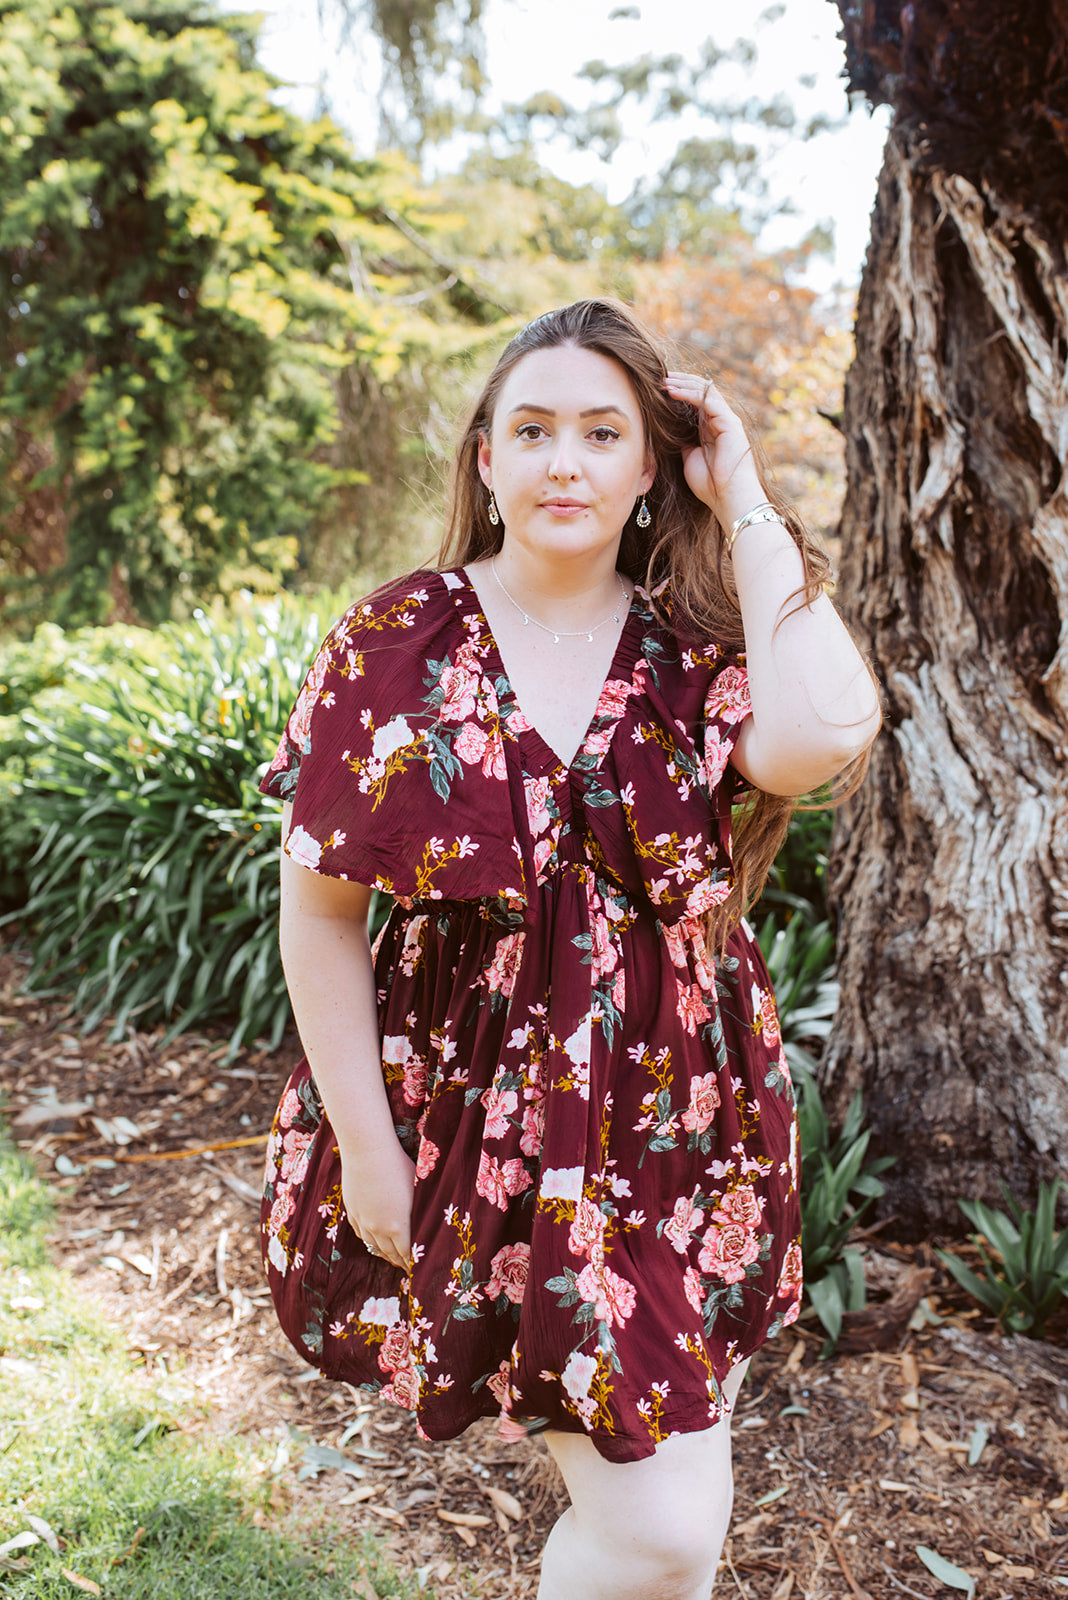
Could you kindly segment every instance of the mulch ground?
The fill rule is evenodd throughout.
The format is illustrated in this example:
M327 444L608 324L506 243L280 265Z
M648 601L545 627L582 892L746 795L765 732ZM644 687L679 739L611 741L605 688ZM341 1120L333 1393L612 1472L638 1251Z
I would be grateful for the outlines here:
M446 1446L423 1443L407 1413L354 1389L324 1381L291 1350L274 1322L260 1270L257 1236L261 1151L281 1086L299 1053L292 1038L278 1052L249 1048L227 1067L224 1037L185 1036L163 1047L157 1034L108 1043L106 1028L83 1036L62 1007L20 993L22 964L11 952L0 955L0 1090L17 1139L58 1194L55 1257L127 1335L132 1355L149 1370L179 1371L197 1397L204 1431L260 1435L275 1446L278 1471L266 1521L320 1523L325 1508L354 1537L373 1529L400 1571L415 1572L445 1600L476 1594L486 1600L530 1600L536 1591L539 1549L567 1499L554 1465L540 1442L505 1444L487 1420ZM874 1307L849 1328L850 1352L820 1360L821 1335L802 1324L755 1357L735 1421L736 1513L714 1594L778 1600L948 1595L915 1553L923 1545L972 1574L982 1600L1024 1600L1068 1591L1068 1340L1059 1326L1053 1343L1001 1338L939 1268L931 1246L900 1248L880 1235L868 1239Z

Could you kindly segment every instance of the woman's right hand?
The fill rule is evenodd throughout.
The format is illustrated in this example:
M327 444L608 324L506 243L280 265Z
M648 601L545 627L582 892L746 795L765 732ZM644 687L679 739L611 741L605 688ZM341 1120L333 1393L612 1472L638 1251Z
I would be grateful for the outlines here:
M408 1272L411 1258L411 1220L416 1166L395 1138L371 1150L340 1150L342 1169L342 1197L349 1224L371 1253Z

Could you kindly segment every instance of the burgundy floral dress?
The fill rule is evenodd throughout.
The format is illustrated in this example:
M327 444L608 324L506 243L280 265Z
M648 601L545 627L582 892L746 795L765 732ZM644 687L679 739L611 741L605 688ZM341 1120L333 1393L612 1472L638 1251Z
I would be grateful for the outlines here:
M400 1139L416 1163L411 1276L370 1255L345 1221L337 1148L306 1061L287 1084L268 1144L263 1221L265 1265L282 1328L302 1355L329 1376L371 1388L415 1411L424 1438L453 1438L480 1415L497 1414L505 1437L546 1427L585 1433L611 1461L642 1459L668 1435L708 1428L722 1411L721 1385L729 1369L798 1315L801 1287L797 1142L793 1099L766 967L744 922L714 962L706 952L704 915L730 892L730 802L741 781L727 758L749 708L744 659L713 644L683 648L638 589L586 738L567 769L522 713L470 580L460 571L415 573L356 604L332 629L310 671L262 789L295 802L287 853L308 869L386 890L396 901L374 949L383 1071Z

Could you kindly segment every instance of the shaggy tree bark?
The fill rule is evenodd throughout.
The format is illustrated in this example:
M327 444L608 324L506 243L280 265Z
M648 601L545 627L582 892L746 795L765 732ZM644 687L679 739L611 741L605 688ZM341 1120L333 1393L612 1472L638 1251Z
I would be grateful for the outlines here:
M999 1199L1002 1178L1024 1199L1068 1157L1068 507L1064 471L1068 450L1068 280L1064 274L1068 208L1068 7L1063 0L925 0L921 6L841 0L851 87L895 106L858 308L856 360L846 387L847 491L843 523L842 596L885 690L885 721L865 787L838 818L829 881L840 924L841 1005L821 1070L839 1112L860 1084L880 1149L896 1155L884 1206L905 1233L961 1225L957 1196Z

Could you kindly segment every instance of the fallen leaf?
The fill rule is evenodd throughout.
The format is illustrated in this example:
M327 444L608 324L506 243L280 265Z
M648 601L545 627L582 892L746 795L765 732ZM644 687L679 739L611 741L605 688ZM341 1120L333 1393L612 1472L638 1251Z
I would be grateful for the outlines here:
M27 1520L33 1529L54 1553L59 1553L60 1547L56 1534L46 1520L32 1514L27 1514Z
M919 1372L915 1357L911 1351L905 1351L901 1357L901 1367L904 1384L907 1389L917 1389L919 1384Z
M443 1520L460 1527L469 1528L482 1528L490 1525L491 1519L487 1516L480 1514L458 1513L439 1509L437 1515Z
M1001 1554L995 1551L983 1548L982 1553L987 1562L992 1565L1004 1562L1006 1558Z
M789 1600L794 1584L794 1575L792 1571L787 1573L772 1593L771 1600Z
M1047 1509L1056 1512L1068 1511L1068 1490L1064 1490L1048 1502Z
M360 1485L334 1502L335 1505L341 1506L358 1503L369 1499L381 1492L384 1486L380 1484L373 1485Z
M885 1491L899 1493L909 1493L913 1492L913 1486L897 1480L887 1479L879 1479L879 1487Z
M968 1573L947 1560L931 1548L920 1544L916 1549L916 1553L923 1564L939 1581L947 1586L964 1591L971 1597L975 1592L975 1579Z
M1000 1570L1005 1576L1023 1579L1034 1579L1036 1575L1035 1569L1028 1566L1018 1566L1007 1562Z
M27 1530L13 1537L0 1545L0 1556L4 1556L9 1552L34 1546L41 1542L39 1535Z
M62 1573L72 1584L86 1592L96 1595L100 1595L102 1591L99 1585L92 1580L75 1573L66 1568L61 1568Z
M734 1528L732 1532L734 1537L743 1538L751 1537L762 1528L772 1522L773 1518L767 1512L760 1512Z
M514 1521L520 1520L524 1514L522 1506L515 1496L495 1486L486 1484L482 1486L487 1496L498 1509Z
M141 1253L132 1253L123 1258L146 1277L152 1277L153 1267L151 1260Z
M91 1108L92 1102L84 1100L71 1102L60 1102L51 1097L23 1109L14 1120L15 1126L32 1127L52 1120L76 1120Z
M882 1416L877 1421L867 1437L873 1439L879 1436L893 1426L894 1419L890 1416Z

